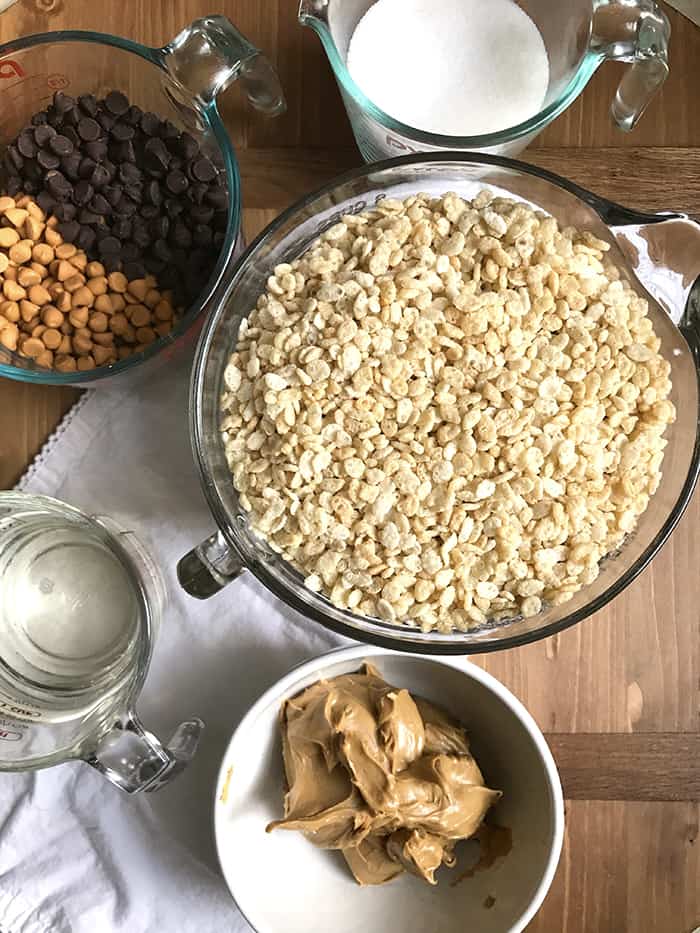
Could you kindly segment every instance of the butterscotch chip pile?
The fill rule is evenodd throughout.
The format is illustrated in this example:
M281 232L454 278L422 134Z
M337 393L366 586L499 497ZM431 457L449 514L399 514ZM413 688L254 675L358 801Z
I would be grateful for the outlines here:
M153 276L131 281L121 272L107 273L101 262L89 261L84 251L65 241L57 230L58 220L45 214L35 202L25 196L16 198L0 196L0 345L42 366L63 372L86 371L124 359L170 333L179 313L172 306L172 292L160 292Z
M225 374L221 431L233 480L254 529L305 576L307 585L357 613L442 631L465 630L492 620L535 615L546 605L559 605L598 576L600 561L632 531L660 482L665 428L674 421L669 364L661 355L646 304L606 257L608 244L520 203L481 192L471 203L453 194L381 201L374 210L342 218L293 263L278 266L241 330Z

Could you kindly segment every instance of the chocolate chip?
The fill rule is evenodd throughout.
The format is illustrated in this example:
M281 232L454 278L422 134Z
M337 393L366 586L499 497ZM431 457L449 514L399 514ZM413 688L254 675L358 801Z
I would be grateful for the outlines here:
M62 128L62 134L72 143L74 147L80 146L81 142L79 135L73 127L64 125Z
M48 124L56 128L62 125L63 121L63 115L58 112L55 107L51 106L47 111L47 120Z
M83 112L89 117L94 118L98 111L98 106L96 97L91 94L87 94L78 97L78 105Z
M164 262L168 262L171 258L172 254L169 246L166 241L162 239L158 239L153 244L152 252L156 258L160 259Z
M35 126L48 125L48 115L46 111L39 111L32 116L30 123Z
M60 114L64 114L68 111L76 106L76 101L71 97L64 94L61 90L54 93L52 104L56 111Z
M135 135L135 131L133 127L123 122L117 122L112 128L110 132L111 137L120 142L128 141L133 139Z
M46 186L51 195L57 200L64 201L68 199L72 193L72 185L64 175L59 170L52 170L46 173Z
M97 164L90 179L93 185L97 189L99 189L110 182L110 175L107 169L103 165Z
M194 205L189 212L190 219L196 224L207 224L211 222L214 216L214 208L209 206L201 205Z
M114 253L110 253L102 256L102 261L107 274L121 270L122 262L119 253Z
M112 90L106 97L104 102L105 106L110 113L116 116L120 116L127 112L130 106L127 96L116 90Z
M112 207L116 206L119 202L122 196L123 190L121 186L115 185L108 185L104 187L103 192L104 196Z
M73 204L68 201L56 204L53 213L58 220L68 222L74 220L77 214L77 207Z
M95 192L93 187L88 180L85 179L78 182L74 187L73 196L74 203L81 206L87 205L92 198Z
M102 254L118 253L121 247L119 239L112 235L108 235L99 241L99 249Z
M152 179L146 186L144 190L144 196L150 205L158 206L162 204L162 196L158 182Z
M184 205L181 201L171 198L167 198L164 203L165 209L169 217L173 218L178 216L185 210Z
M17 150L22 157L29 159L34 158L37 154L37 145L32 131L28 129L21 133L17 139L16 146Z
M86 157L81 160L79 168L79 177L82 179L89 179L93 173L97 163L93 159Z
M189 191L189 199L198 205L202 204L205 197L209 189L208 185L201 183L196 184L191 184Z
M136 161L136 152L132 141L128 140L127 141L115 143L111 148L111 154L116 162L127 162L132 163Z
M7 151L7 160L10 168L12 168L16 171L21 171L24 166L24 158L16 145L11 145Z
M78 135L86 142L93 142L99 139L101 135L101 131L100 126L96 120L90 117L84 117L78 121L77 129Z
M149 231L154 239L167 239L170 227L170 222L168 217L163 215L154 218L149 225Z
M119 166L118 174L120 181L127 185L132 185L140 183L142 179L142 174L138 167L130 162L127 162Z
M83 225L75 242L78 248L85 250L86 252L92 249L96 241L96 234L89 226Z
M212 243L213 237L213 232L210 226L202 224L196 224L193 229L192 234L192 241L199 246L208 246Z
M55 134L49 141L49 147L52 152L61 157L66 156L73 152L74 146L72 142L65 136L60 134Z
M179 150L183 158L188 161L196 159L200 152L200 147L196 140L188 133L184 131L179 140Z
M183 248L189 247L192 243L192 234L186 225L178 220L173 227L170 236L170 241L176 246Z
M110 205L114 208L121 201L122 191L121 185L105 185L101 192L105 197Z
M107 174L108 179L108 183L111 183L114 179L116 175L117 169L115 164L111 161L106 159L102 164Z
M80 176L79 172L80 170L81 158L79 153L74 151L65 156L61 160L61 165L63 173L69 178L74 181L79 180Z
M55 201L49 193L48 191L44 190L37 195L36 202L46 215L53 213L55 206Z
M112 212L112 206L106 197L100 193L96 193L89 202L89 209L99 215L110 215Z
M217 171L211 160L206 157L201 157L193 162L191 169L192 174L198 181L205 182L210 182L216 177Z
M57 230L64 240L72 243L76 240L80 232L80 224L74 220L58 223Z
M77 126L81 118L81 114L78 108L76 107L66 112L63 117L64 134L67 129L71 129Z
M5 187L8 195L13 196L19 193L22 187L22 179L17 175L8 175Z
M127 243L122 246L120 254L123 262L129 262L138 259L141 253L140 247L134 243Z
M37 146L42 147L46 145L52 137L56 135L56 129L48 125L38 125L34 131L34 139Z
M137 212L137 205L133 200L123 195L118 203L114 208L114 212L119 215L128 217Z
M29 195L33 195L37 194L40 189L39 183L37 181L25 179L24 186L24 193Z
M161 121L155 113L149 112L143 112L140 123L142 131L148 136L157 136Z
M60 166L60 158L50 151L42 150L37 154L37 162L42 169L46 171L56 169Z
M127 113L123 115L123 121L134 127L139 125L143 114L141 108L136 105L131 105Z
M146 268L141 262L128 262L124 264L123 269L124 274L130 282L134 280L144 278L146 274Z
M103 110L98 113L97 120L99 124L104 130L109 131L116 122L116 118L107 112Z
M152 243L152 238L148 230L144 227L138 226L135 223L132 231L132 240L142 249L146 248Z
M101 162L106 158L108 151L108 146L105 140L101 139L89 142L84 147L85 153L96 162Z
M125 186L124 191L126 195L138 205L142 202L142 185L131 185L129 186Z
M141 217L146 220L150 220L160 216L160 211L159 206L151 204L146 204L141 207L139 212Z
M101 219L100 215L96 214L88 208L83 208L78 212L77 218L80 223L84 225L91 225L99 223Z
M163 139L174 139L180 136L180 131L169 119L161 122L159 130L159 136Z
M145 145L144 151L157 166L164 169L168 166L171 157L165 145L161 139L157 138L150 138Z
M169 172L166 178L166 187L173 195L180 195L187 189L189 183L187 177L179 170Z
M132 222L127 218L117 218L113 223L111 229L111 233L122 241L129 239L132 233Z

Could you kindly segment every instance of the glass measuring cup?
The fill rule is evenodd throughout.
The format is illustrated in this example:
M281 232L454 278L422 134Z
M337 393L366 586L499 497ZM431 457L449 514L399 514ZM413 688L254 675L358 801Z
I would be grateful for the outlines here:
M356 25L375 0L300 0L299 21L317 32L332 67L362 156L368 163L412 152L460 149L513 156L524 148L579 95L597 68L606 60L629 62L630 66L623 76L611 107L612 118L621 130L631 130L668 74L667 51L670 28L667 18L653 0L517 0L519 6L530 16L542 35L549 60L549 86L542 109L525 122L485 135L460 137L429 133L396 120L373 103L353 80L346 65L348 47Z
M239 80L251 105L264 114L275 116L286 108L277 76L266 58L223 16L210 16L194 21L163 48L150 48L125 38L86 31L58 31L17 39L0 46L0 154L36 112L45 109L58 89L72 96L91 93L101 97L113 89L123 90L134 105L156 113L193 135L202 148L225 172L228 197L228 224L215 268L199 294L172 332L146 349L114 365L85 372L62 373L42 367L0 346L0 375L16 379L47 384L102 385L126 374L132 380L135 368L157 357L161 363L195 340L194 324L201 315L239 243L241 211L240 178L234 150L217 108L216 96L235 80Z
M83 759L128 793L158 790L181 770L194 755L203 723L195 718L179 725L167 746L145 730L133 708L146 676L163 602L162 585L155 567L132 533L121 530L108 518L87 515L52 498L2 491L0 499L0 771L18 771L50 766L72 759Z

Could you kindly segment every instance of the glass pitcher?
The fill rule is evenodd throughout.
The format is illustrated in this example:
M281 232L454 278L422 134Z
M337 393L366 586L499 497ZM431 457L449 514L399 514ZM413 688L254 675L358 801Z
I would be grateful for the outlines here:
M217 109L217 95L235 80L240 82L251 105L270 117L285 111L285 102L277 76L267 59L223 16L212 15L195 21L162 48L147 47L129 39L86 31L57 31L20 38L0 46L0 154L37 111L44 110L57 90L73 97L90 93L100 97L117 88L144 111L152 111L193 135L202 148L225 172L228 197L228 224L213 273L171 333L143 350L113 365L84 372L63 373L42 367L0 346L0 376L46 384L100 385L120 379L123 373L133 380L134 369L157 356L161 363L184 346L193 345L201 316L231 259L240 247L241 197L239 172L233 146Z
M0 492L0 772L40 768L82 758L120 788L130 793L157 790L183 769L194 754L203 724L196 718L180 724L166 747L143 727L133 708L146 676L163 602L163 587L155 566L133 535L118 528L109 518L89 516L55 499L12 492Z
M347 50L356 25L375 0L300 0L299 22L314 29L319 37L335 74L360 152L368 163L412 152L461 149L495 154L512 155L521 151L579 95L597 68L607 59L630 63L612 103L612 118L621 130L631 130L668 74L667 52L670 27L666 17L654 0L517 0L519 6L530 16L542 35L549 61L549 86L541 111L523 123L481 136L448 136L425 132L394 119L374 104L353 80L346 66Z

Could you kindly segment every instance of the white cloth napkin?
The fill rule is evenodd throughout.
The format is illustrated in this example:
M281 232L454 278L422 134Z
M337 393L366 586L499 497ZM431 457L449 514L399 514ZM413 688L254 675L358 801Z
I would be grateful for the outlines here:
M79 401L22 481L19 489L55 496L90 513L107 514L140 537L162 569L169 595L148 679L137 708L146 726L166 741L176 724L194 714L204 719L206 728L196 759L174 783L156 794L128 797L80 761L33 773L0 775L0 929L5 933L241 933L250 929L235 907L218 869L212 831L212 799L217 770L231 732L257 696L294 665L343 641L280 603L248 574L205 603L189 598L179 588L175 573L176 560L214 530L191 456L187 421L189 364L170 365L138 391L93 390Z

